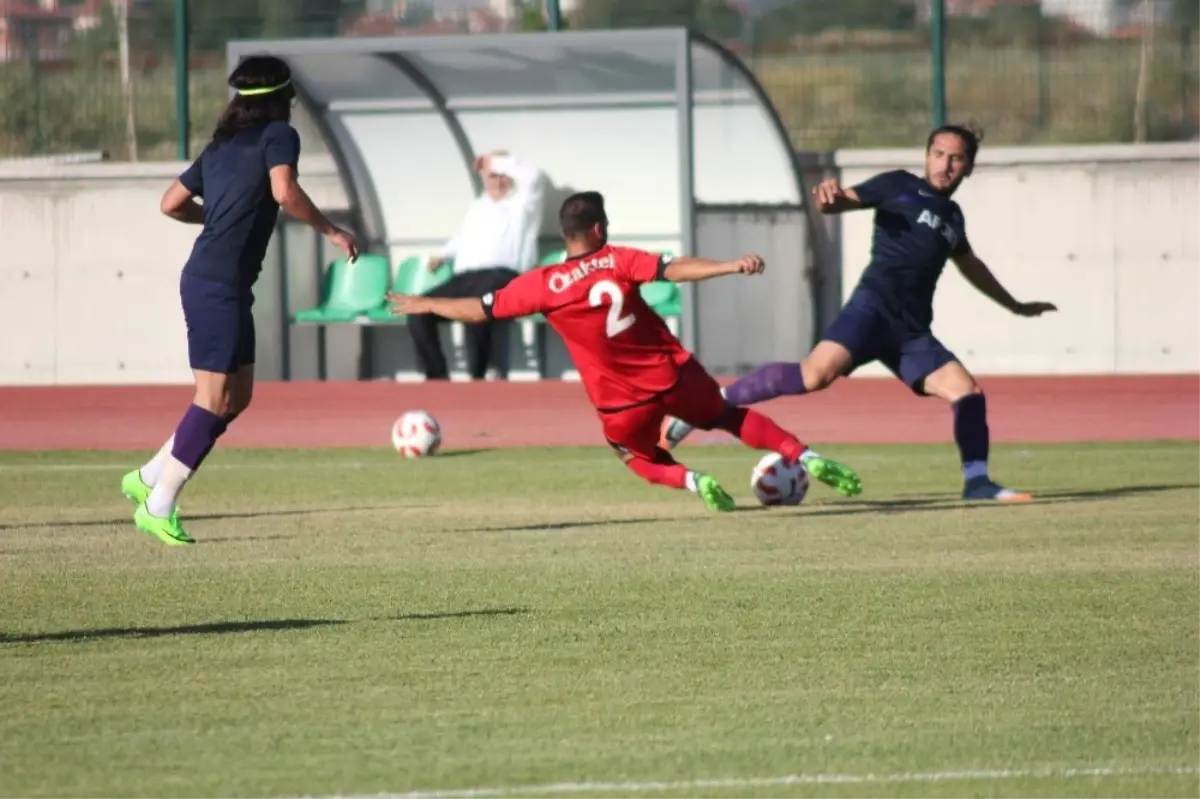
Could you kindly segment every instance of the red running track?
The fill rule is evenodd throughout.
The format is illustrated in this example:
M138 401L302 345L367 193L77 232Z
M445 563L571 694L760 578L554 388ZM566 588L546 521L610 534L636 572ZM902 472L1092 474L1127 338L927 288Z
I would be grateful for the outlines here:
M391 423L405 410L421 408L433 414L443 426L445 448L481 448L547 445L597 445L603 443L598 422L579 384L547 381L537 383L401 384L386 382L270 382L257 385L254 404L221 441L224 447L273 447L388 446ZM1159 439L1200 440L1200 375L1173 376L998 378L980 380L987 393L992 440L998 442L1057 442ZM59 387L0 388L0 450L85 449L150 449L158 447L174 428L190 398L190 386ZM894 379L854 378L812 396L781 398L757 407L813 445L851 443L921 443L951 441L950 413L939 400L916 398ZM694 441L727 440L727 435L697 434Z

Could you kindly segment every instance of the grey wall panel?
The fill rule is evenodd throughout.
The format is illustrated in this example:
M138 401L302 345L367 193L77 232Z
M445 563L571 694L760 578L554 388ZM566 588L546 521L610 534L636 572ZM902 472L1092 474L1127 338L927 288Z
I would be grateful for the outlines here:
M812 347L816 322L806 219L802 209L742 208L698 208L697 255L725 260L752 251L764 257L768 268L763 275L752 278L730 276L698 284L700 360L715 374L741 374L767 361L802 359Z

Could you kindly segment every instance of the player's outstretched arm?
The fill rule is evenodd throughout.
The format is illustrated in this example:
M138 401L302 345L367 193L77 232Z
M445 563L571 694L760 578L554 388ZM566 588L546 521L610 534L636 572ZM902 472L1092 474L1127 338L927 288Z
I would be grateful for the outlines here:
M1021 302L1015 299L1003 286L983 261L974 253L969 244L965 243L959 252L952 256L955 263L961 273L974 288L1014 314L1025 316L1038 316L1045 312L1058 310L1053 304L1046 302Z
M468 323L481 323L488 320L481 297L445 298L407 295L389 291L386 297L389 304L389 310L393 315L402 316L422 314L432 314L453 321Z
M677 283L684 282L697 282L726 275L737 274L753 275L761 273L765 267L763 260L759 255L749 254L736 260L728 261L720 261L691 257L680 257L672 259L663 270L662 275L665 280Z
M290 165L284 164L270 168L270 180L273 197L283 211L294 218L308 225L326 237L352 261L356 260L359 251L354 236L332 224L313 203L296 179L295 171Z

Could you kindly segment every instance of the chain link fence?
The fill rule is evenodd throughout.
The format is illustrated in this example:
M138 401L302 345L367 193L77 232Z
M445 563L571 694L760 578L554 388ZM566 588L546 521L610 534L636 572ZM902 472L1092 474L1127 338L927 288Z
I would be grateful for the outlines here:
M1197 54L1199 3L1188 0L945 0L946 95L949 118L981 124L993 145L1195 140L1199 127ZM807 149L906 146L919 142L932 121L931 0L561 0L562 26L574 29L688 25L724 43L750 66L778 108L796 146ZM176 112L173 23L174 0L0 0L0 157L105 151L113 159L165 160L176 157ZM545 29L542 0L191 0L189 25L192 152L201 146L226 99L224 47L229 39L382 35L432 35Z

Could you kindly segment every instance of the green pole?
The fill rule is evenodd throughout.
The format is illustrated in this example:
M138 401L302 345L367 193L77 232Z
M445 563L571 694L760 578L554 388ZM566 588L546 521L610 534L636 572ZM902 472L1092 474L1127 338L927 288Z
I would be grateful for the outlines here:
M174 27L174 39L175 61L177 129L177 152L179 161L190 161L189 150L190 124L189 93L189 81L188 0L175 0Z
M561 30L561 12L559 0L546 0L547 16L547 25L548 31L557 31Z
M42 72L40 65L41 58L40 51L40 33L37 22L33 22L28 26L32 32L32 37L30 45L33 91L35 102L35 114L34 153L41 155L45 145L44 137L43 120Z
M945 67L945 0L931 0L931 65L933 117L934 128L946 122Z

